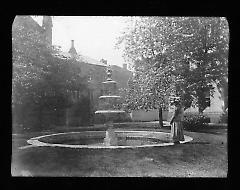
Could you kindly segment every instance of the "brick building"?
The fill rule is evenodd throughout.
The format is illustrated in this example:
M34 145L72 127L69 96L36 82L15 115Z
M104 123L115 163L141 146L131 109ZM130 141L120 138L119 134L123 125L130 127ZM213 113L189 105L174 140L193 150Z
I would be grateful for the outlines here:
M83 90L75 91L71 92L71 97L74 102L73 106L64 111L64 115L58 116L64 119L58 124L63 125L75 125L73 126L81 125L85 125L93 123L92 119L94 113L97 108L98 101L98 97L101 95L102 83L106 78L106 70L107 62L103 59L99 61L94 59L87 56L82 55L78 54L75 48L74 44L74 40L71 40L71 45L68 52L60 52L60 57L69 58L73 58L79 63L80 71L80 75L88 77L89 81L88 90L82 91ZM30 16L16 16L13 24L22 26L31 30L37 31L38 33L48 46L53 46L52 41L52 32L53 22L51 16L43 16L42 25L40 25ZM113 72L113 80L116 80L118 83L118 88L126 88L128 80L132 74L127 68L125 63L122 68L116 65L111 65ZM48 117L52 114L48 113L44 114ZM88 100L88 107L86 107L86 103ZM47 118L45 119L52 120Z

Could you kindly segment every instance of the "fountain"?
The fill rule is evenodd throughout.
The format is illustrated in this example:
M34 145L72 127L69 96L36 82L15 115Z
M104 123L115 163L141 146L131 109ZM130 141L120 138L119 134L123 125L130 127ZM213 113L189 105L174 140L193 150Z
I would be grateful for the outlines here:
M119 108L121 97L117 95L117 82L112 80L112 71L108 66L107 71L107 80L103 84L103 95L99 97L99 102L98 109L95 113L95 123L103 123L107 129L106 131L96 131L66 132L40 136L29 139L27 142L33 146L63 147L68 148L88 148L95 149L108 148L112 149L121 148L132 148L165 146L174 145L172 141L170 133L168 133L157 131L145 131L141 130L139 131L121 130L114 128L114 122L127 121L128 117L127 113ZM184 135L184 141L180 141L181 144L194 140L191 137Z
M124 121L127 117L127 113L123 110L119 109L120 99L121 97L117 95L117 82L112 80L112 71L110 67L107 67L107 79L103 84L103 95L99 97L99 108L100 109L95 112L95 122L99 124L99 121L103 123L107 126L106 135L104 139L104 143L109 146L114 146L118 144L117 137L114 128L113 122Z
M102 82L103 86L103 95L99 97L99 102L98 109L95 113L95 123L100 123L108 125L112 125L113 122L122 122L128 120L128 116L126 112L125 111L120 109L120 104L121 98L117 93L117 82L112 80L112 71L109 66L107 69L107 80L104 82Z

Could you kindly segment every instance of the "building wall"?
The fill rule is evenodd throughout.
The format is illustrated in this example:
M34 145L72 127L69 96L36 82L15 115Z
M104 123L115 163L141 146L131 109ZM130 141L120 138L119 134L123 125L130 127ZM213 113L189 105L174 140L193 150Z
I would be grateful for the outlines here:
M204 110L203 114L209 117L210 117L210 122L213 123L218 123L221 115L223 112L222 106L224 105L223 100L220 99L221 95L216 87L216 85L214 85L215 87L215 92L213 96L214 97L210 97L210 107L208 107ZM152 110L147 112L143 110L132 111L132 113L130 114L133 121L152 121L159 120L158 112L157 108L156 110ZM163 120L168 122L173 114L172 110L168 111L163 111ZM189 113L194 114L198 114L198 108L196 107L192 107L185 110L186 115L187 114Z
M123 88L128 88L128 81L131 76L132 76L132 72L126 69L127 68L122 68L118 66L114 65L112 65L111 68L113 70L112 75L113 81L114 79L117 83L117 85L118 89Z
M95 110L97 108L98 102L98 97L102 95L102 91L103 87L102 82L106 81L107 77L106 72L106 66L97 65L84 63L85 62L79 62L79 63L81 70L81 74L90 78L89 80L91 81L91 87L93 95L93 102ZM132 72L126 69L124 69L118 66L112 65L111 68L113 70L112 75L112 79L116 81L117 83L117 88L128 88L127 83L129 79L132 74Z
M215 91L212 98L212 95L210 98L210 107L207 107L203 112L203 114L209 117L210 117L210 122L213 123L218 123L221 115L223 112L224 101L221 99L221 95L217 88L215 84L213 84L215 88ZM187 113L198 113L198 108L196 107L191 107L184 111Z
M102 94L103 85L102 82L106 81L107 76L106 75L106 66L97 65L85 63L86 62L80 62L79 60L79 64L81 72L80 74L83 76L88 76L90 94L89 92L89 101L90 99L88 110L89 108L90 113L90 117L93 117L95 112L98 108L99 100L99 96L103 95ZM67 126L76 126L83 125L87 122L83 122L83 117L84 113L78 110L81 110L80 105L81 107L81 105L76 103L71 107L67 110L66 123ZM129 73L132 73L131 72L127 70L123 70L123 69L117 66L111 69L113 69L113 80L117 79L116 80L118 84L118 87L127 87L127 82L130 76ZM93 118L88 118L90 119L89 123L93 125ZM126 72L128 73L124 75L125 71Z
M155 121L159 120L159 116L158 109L156 109L154 110L147 111L141 110L135 110L130 113L131 119L134 121ZM163 119L164 121L168 121L169 116L169 112L167 111L163 111L162 116L163 114Z

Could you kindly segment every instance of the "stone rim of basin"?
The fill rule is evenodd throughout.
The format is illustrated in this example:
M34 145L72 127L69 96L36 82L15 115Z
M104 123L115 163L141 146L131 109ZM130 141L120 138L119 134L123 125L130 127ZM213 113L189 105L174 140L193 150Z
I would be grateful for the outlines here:
M49 135L45 135L31 138L27 142L32 145L35 145L32 147L44 146L51 147L55 147L74 148L81 148L100 149L109 149L128 148L141 148L154 147L158 147L174 145L174 143L170 141L165 143L149 144L133 146L128 145L124 146L120 146L116 145L112 146L108 146L103 144L101 146L100 144L96 145L80 145L62 144L50 143L42 142L41 139L45 137L68 134L81 133L79 134L89 133L93 134L94 133L104 133L105 131L83 131L81 132L74 132L58 133ZM132 134L136 134L128 137L135 137L146 138L147 136L151 138L155 138L158 139L161 135L165 135L170 136L170 133L161 132L145 131L125 131L118 130L114 131L117 133ZM192 141L193 139L192 137L184 135L185 139L184 141L180 141L180 144L186 143Z
M125 111L121 110L98 110L94 113L98 114L96 113L125 113Z
M121 98L121 96L115 95L102 95L104 96L100 96L99 99L104 98Z

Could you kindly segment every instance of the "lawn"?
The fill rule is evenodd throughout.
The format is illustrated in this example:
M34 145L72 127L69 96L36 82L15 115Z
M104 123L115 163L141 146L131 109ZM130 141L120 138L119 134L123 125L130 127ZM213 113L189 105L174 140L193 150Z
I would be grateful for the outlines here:
M30 133L23 135L13 135L12 170L12 175L17 176L71 176L117 177L148 177L226 177L228 168L227 151L227 130L223 129L219 130L215 129L208 132L189 132L185 131L185 134L195 139L189 143L165 147L144 148L122 149L75 149L51 147L32 147L24 149L18 149L18 147L27 145L26 140L32 137L48 133ZM169 131L169 129L153 129L159 131Z

